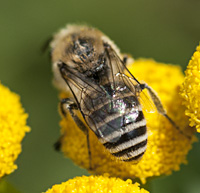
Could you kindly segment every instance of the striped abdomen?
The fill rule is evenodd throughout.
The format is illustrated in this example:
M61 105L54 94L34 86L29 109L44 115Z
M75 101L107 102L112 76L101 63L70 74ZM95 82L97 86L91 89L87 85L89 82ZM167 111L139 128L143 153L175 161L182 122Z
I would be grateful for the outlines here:
M138 99L134 96L125 96L121 98L111 100L109 99L107 105L105 103L91 113L88 118L90 126L97 136L102 143L110 153L118 158L123 161L138 161L143 155L146 150L147 144L147 137L146 122L140 105Z

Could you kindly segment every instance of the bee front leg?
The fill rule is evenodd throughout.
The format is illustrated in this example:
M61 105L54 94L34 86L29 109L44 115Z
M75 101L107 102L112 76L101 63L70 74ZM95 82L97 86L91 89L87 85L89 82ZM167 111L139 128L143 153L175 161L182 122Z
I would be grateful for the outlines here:
M66 117L67 113L68 112L69 112L76 124L83 132L86 135L87 139L87 144L89 160L89 169L92 170L91 157L90 143L89 138L89 132L88 128L85 124L78 116L75 111L78 110L79 110L77 105L72 99L68 98L65 98L61 100L60 105L60 110L63 116ZM61 144L61 142L60 142L63 136L61 136L61 137L55 145L55 149L60 148Z

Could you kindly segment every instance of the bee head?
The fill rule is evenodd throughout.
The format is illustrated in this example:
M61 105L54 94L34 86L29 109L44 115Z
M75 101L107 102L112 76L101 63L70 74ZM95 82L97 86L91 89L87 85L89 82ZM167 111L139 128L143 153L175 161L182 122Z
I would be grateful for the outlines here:
M106 60L104 46L100 36L98 32L93 29L88 29L80 33L71 35L72 43L66 50L66 54L69 54L71 60L73 64L73 65L77 71L83 74L88 77L96 77L99 72L103 71L106 67Z
M54 36L54 40L51 42L52 54L52 59L53 63L61 61L71 68L82 74L87 77L97 79L107 72L108 67L107 62L107 58L105 50L105 42L112 45L113 49L116 47L110 39L106 37L103 33L96 29L87 26L69 25L58 33ZM118 53L118 49L116 48L116 49Z

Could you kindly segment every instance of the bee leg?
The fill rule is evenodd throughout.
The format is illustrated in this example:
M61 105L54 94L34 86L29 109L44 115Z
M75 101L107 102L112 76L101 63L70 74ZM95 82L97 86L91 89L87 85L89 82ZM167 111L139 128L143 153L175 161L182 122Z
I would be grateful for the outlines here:
M129 64L133 63L134 61L134 59L128 54L123 54L122 61L125 67L126 66Z
M61 149L61 142L62 140L63 136L64 135L60 136L58 140L54 143L54 148L56 151L60 151Z
M167 118L167 119L180 133L189 138L189 136L186 136L180 129L172 119L168 116L166 111L163 106L160 99L154 90L146 84L140 84L141 91L142 90L146 88L148 90L148 94L149 93L152 100L158 112L159 113L163 116Z
M142 90L146 88L147 89L150 96L157 110L160 114L164 116L166 115L166 111L163 106L160 99L154 90L146 84L140 84L141 91Z
M60 105L60 109L63 116L66 117L67 111L68 111L77 125L83 132L86 135L87 139L87 144L89 160L89 169L92 170L91 155L90 145L89 136L89 131L87 127L83 122L76 114L76 113L73 111L78 110L78 106L77 105L72 99L68 98L65 98L61 100ZM62 136L61 137L62 139Z
M125 66L126 65L127 65L128 56L127 55L123 55L123 59L122 60Z

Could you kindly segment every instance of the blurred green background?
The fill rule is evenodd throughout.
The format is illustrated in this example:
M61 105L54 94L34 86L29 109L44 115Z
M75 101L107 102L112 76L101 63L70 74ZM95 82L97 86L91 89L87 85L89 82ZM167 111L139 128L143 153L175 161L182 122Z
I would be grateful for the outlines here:
M57 109L58 104L57 91L53 87L51 83L52 75L50 62L47 54L41 54L40 50L44 42L55 32L67 23L87 23L100 29L106 34L113 39L123 52L131 53L135 58L142 57L153 58L158 61L167 63L180 64L185 69L189 60L200 40L200 1L196 0L122 0L49 0L33 1L23 0L13 1L15 0L5 1L1 0L0 9L0 79L3 84L7 86L13 91L21 95L21 100L26 111L29 115L28 124L33 130L28 134L23 141L23 150L17 161L18 169L12 174L7 177L7 180L23 193L39 193L46 190L55 184L83 174L88 175L87 171L81 169L66 158L54 151L53 144L59 136L59 117ZM152 181L152 193L200 193L200 144L196 143L188 156L189 164L181 167L181 171L175 172L171 176L158 178Z

